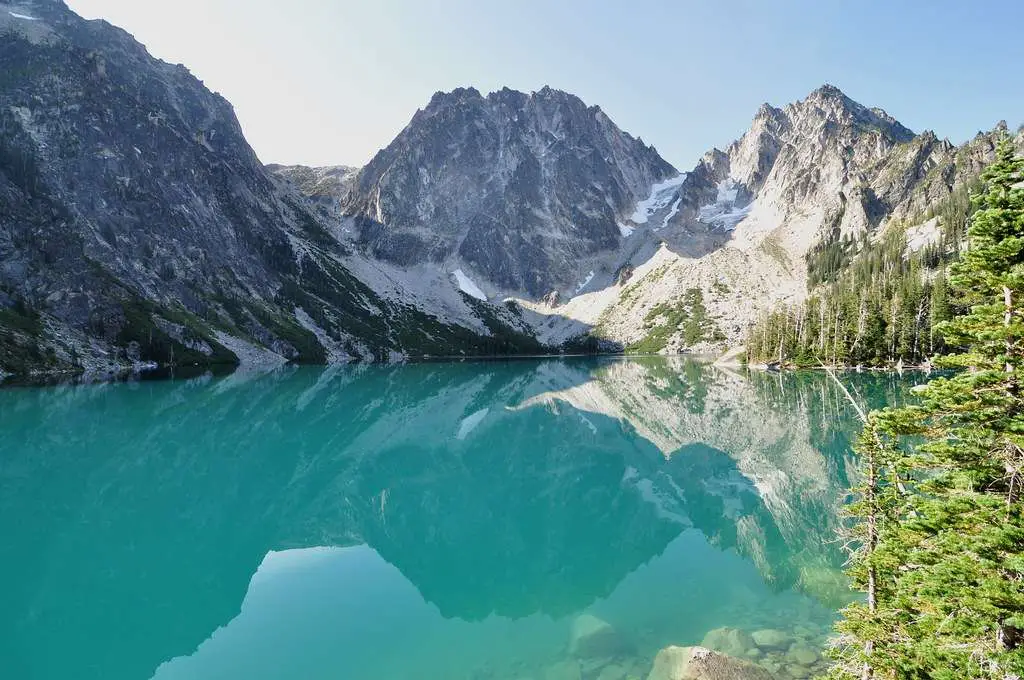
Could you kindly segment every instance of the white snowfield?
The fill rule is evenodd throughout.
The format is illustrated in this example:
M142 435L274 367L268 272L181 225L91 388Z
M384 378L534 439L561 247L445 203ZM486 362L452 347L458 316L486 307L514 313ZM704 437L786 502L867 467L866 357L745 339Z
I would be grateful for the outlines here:
M678 214L682 199L681 197L676 199L669 211L662 220L662 224L655 230L659 231L667 227L672 218L673 218Z
M460 268L452 272L455 277L460 290L477 299L486 302L488 298L470 277Z
M18 13L13 11L9 11L10 16L19 19L33 21L38 21L38 18Z
M701 206L699 210L699 219L706 224L714 225L725 231L732 231L744 219L749 215L753 207L753 202L739 208L735 204L738 194L738 186L735 180L730 178L718 183L716 202L709 205Z
M642 201L638 202L634 214L630 217L631 221L637 224L646 224L651 216L666 208L676 196L676 190L684 183L688 173L683 173L674 177L653 185L649 197Z

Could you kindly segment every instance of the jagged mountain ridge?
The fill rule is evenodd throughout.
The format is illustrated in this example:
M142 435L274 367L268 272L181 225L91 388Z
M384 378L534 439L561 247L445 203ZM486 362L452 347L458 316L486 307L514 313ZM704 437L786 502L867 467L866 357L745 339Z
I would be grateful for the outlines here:
M666 322L689 290L699 290L726 343L735 343L763 310L807 296L807 252L827 239L879 232L895 221L907 222L977 176L1006 126L957 147L927 131L917 136L880 109L868 109L829 85L786 107L761 106L747 132L724 151L713 149L682 176L643 142L619 130L600 109L549 87L530 95L506 89L486 96L471 88L438 94L365 169L261 165L242 135L229 103L205 89L185 68L156 61L126 33L101 21L86 22L55 0L0 4L0 59L5 67L0 100L0 372L166 362L309 361L541 350L530 334L552 348L586 334L600 338L604 349L629 347ZM686 341L677 327L667 334L663 349L712 348L707 342ZM511 293L520 309L497 303Z
M131 364L159 363L316 362L425 353L444 354L511 351L520 338L506 324L516 319L461 301L455 293L434 305L430 315L406 301L382 295L351 272L362 265L332 232L332 221L281 178L268 173L247 143L229 102L208 90L184 68L153 59L129 34L103 21L85 21L57 0L35 0L0 7L0 238L0 372L74 368L103 369ZM508 345L494 334L510 332Z
M401 265L429 262L462 264L497 290L539 296L572 282L578 257L617 248L621 239L618 225L648 193L652 184L679 173L650 147L620 130L598 107L589 107L575 96L546 87L530 95L506 88L483 97L474 87L436 94L389 146L382 150L360 171L350 191L342 199L343 212L356 218L360 242L376 256Z
M699 290L728 343L740 342L752 320L767 308L801 301L807 294L807 253L826 240L878 234L892 222L916 215L973 179L993 157L995 133L985 134L959 148L929 132L916 135L882 110L863 107L829 84L781 110L766 104L759 109L748 132L725 150L709 150L665 203L673 207L655 218L664 226L633 236L647 243L634 248L642 257L612 259L610 265L598 263L605 273L604 287L558 308L525 302L543 318L560 317L541 334L548 342L586 331L626 347L642 339L667 316L660 311L677 303L690 290ZM669 351L693 346L676 331L670 332L664 346ZM634 274L628 282L615 280L607 275L629 265Z

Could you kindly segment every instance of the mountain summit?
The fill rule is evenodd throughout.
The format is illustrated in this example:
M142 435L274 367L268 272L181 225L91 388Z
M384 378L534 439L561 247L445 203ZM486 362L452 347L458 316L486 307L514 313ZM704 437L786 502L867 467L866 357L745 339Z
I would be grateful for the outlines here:
M374 256L402 265L430 262L461 264L497 289L538 296L572 281L577 258L617 247L621 239L619 224L648 193L652 184L679 173L650 147L619 129L598 107L590 107L571 94L546 87L532 94L506 89L483 96L473 87L435 94L425 109L419 110L398 137L363 168L342 203L345 214L356 218L360 240Z

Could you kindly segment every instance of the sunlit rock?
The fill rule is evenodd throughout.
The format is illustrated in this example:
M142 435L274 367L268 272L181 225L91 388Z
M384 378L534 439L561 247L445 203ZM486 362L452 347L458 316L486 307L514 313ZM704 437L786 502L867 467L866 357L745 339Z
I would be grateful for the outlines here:
M772 675L765 669L751 663L727 656L702 647L684 647L670 646L659 651L647 680L773 680Z

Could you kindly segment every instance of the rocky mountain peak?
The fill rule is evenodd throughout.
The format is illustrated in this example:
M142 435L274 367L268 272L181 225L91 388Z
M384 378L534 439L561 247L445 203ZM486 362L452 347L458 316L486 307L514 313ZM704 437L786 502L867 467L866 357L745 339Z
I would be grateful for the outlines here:
M460 87L450 91L436 91L428 104L427 109L451 105L481 99L482 97L481 93L474 87Z
M873 131L882 134L888 142L896 143L908 141L914 137L915 133L907 128L881 108L869 108L853 100L833 85L826 84L810 93L805 99L786 106L786 114L796 122L803 122L816 126L823 122L849 129L858 134Z
M357 221L360 242L372 255L400 265L429 263L473 273L488 292L521 292L536 298L578 279L579 258L599 251L616 249L622 237L618 225L650 191L652 185L678 173L651 148L619 129L604 113L575 96L546 86L531 95L506 88L483 97L471 87L435 96L386 149L379 153L362 169L342 203L343 212Z

